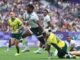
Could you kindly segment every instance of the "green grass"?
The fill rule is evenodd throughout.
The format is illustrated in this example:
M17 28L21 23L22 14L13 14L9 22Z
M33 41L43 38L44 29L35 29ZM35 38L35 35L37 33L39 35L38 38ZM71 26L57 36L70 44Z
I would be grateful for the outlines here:
M45 52L42 54L35 54L32 52L38 48L32 48L31 47L30 52L22 53L20 53L20 56L15 56L16 50L15 48L11 48L9 52L5 52L6 50L6 48L0 48L0 60L49 60L47 54L47 52ZM56 57L52 56L54 57L50 60L80 60L80 59L60 59Z

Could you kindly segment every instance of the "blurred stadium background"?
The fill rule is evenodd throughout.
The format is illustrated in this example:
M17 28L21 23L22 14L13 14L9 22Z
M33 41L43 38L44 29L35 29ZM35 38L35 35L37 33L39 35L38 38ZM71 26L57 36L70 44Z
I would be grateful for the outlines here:
M80 0L0 0L0 47L4 47L7 46L8 42L8 41L10 38L10 32L6 33L5 31L7 30L7 21L9 17L8 13L11 11L15 11L17 15L15 16L18 16L23 22L23 15L25 12L25 5L29 3L33 4L35 8L35 10L38 14L41 20L43 20L42 11L45 9L43 8L47 8L49 11L51 17L51 21L54 27L53 31L60 39L65 40L66 40L66 36L68 35L72 37L72 39L76 41L76 45L79 46L80 44ZM38 41L35 36L31 36L27 38L28 42L29 42L28 45L30 46L34 46L34 47L38 46ZM44 60L46 59L42 59L40 60ZM22 46L22 44L19 45Z

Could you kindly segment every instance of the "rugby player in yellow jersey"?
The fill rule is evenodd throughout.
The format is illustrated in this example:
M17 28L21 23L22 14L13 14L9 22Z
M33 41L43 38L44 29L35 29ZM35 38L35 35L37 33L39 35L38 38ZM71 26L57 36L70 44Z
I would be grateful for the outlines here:
M60 40L56 37L54 33L50 32L44 32L43 35L45 39L46 41L47 39L46 43L46 47L44 48L48 51L49 57L50 55L50 45L54 46L57 50L58 51L57 56L60 58L66 57L70 58L74 57L68 53L67 50L67 46L64 41Z
M17 18L15 13L14 12L10 12L10 19L8 21L8 30L6 31L9 31L10 30L12 34L11 35L12 38L11 39L9 43L9 47L12 47L10 46L15 45L17 50L17 53L14 55L19 55L19 46L18 46L20 38L21 38L20 30L22 26L22 24L21 20Z

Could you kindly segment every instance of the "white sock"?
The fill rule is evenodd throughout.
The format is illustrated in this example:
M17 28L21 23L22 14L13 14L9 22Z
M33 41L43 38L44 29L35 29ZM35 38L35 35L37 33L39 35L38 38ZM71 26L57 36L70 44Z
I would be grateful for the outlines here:
M26 41L24 45L25 49L24 47L24 50L29 50L29 48L27 44L28 44L27 41Z
M29 47L25 46L24 50L29 50Z
M54 56L57 56L58 51L56 50L55 49Z
M38 48L38 50L36 51L43 52L43 48Z
M11 50L10 49L9 44L7 44L7 51Z
M11 50L9 49L11 48L7 48L7 51Z

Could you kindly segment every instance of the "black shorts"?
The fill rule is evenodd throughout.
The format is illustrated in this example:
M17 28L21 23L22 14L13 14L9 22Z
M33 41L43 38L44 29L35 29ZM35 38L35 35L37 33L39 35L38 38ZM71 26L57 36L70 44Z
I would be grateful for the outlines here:
M59 58L63 58L65 55L66 53L67 55L67 47L66 43L62 49L57 46L58 45L52 44L58 51L58 53L57 54Z
M57 54L59 58L63 58L65 55L66 53L67 55L67 45L65 43L65 46L61 49L58 50L58 54Z
M34 35L38 36L42 35L43 31L42 28L38 27L37 28L33 28L29 29L33 32Z
M33 34L37 36L38 40L43 44L45 44L45 42L43 36L43 29L39 27L35 28L33 28L29 29L33 32ZM40 36L42 37L39 37Z

